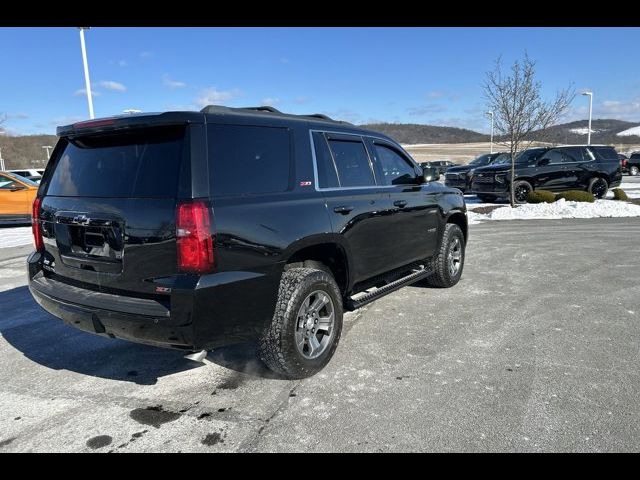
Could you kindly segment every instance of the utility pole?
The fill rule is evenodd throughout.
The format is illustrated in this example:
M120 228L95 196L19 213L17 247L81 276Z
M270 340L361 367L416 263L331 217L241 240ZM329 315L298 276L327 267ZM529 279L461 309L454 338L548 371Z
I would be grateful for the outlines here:
M85 42L84 34L84 30L87 30L91 27L78 27L80 32L80 38L82 54L85 80L86 89L89 111L90 118L94 120L94 112L92 98L91 85L90 81L88 65Z

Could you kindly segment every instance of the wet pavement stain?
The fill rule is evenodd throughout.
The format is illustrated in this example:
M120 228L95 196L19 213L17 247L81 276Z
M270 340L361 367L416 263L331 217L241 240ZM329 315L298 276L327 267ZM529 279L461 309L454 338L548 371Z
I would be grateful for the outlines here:
M228 389L226 390L236 389L242 385L245 381L245 379L242 375L238 374L230 377L224 380L221 384L216 387L222 389Z
M130 417L137 422L144 425L149 425L159 429L162 424L177 420L182 415L181 413L164 410L161 405L135 409L130 412Z
M0 448L1 448L10 444L18 437L13 437L2 441L0 441Z
M211 413L207 412L206 412L204 413L203 413L196 418L199 420L201 420L206 418L211 417Z
M224 439L222 435L220 433L216 432L211 434L207 434L205 438L200 442L203 444L209 446L213 446L219 443L224 443Z
M14 420L19 420L22 418L19 416L17 417L15 417Z
M113 440L111 436L105 435L101 435L90 438L86 442L86 446L92 449L97 449L102 448L111 444Z

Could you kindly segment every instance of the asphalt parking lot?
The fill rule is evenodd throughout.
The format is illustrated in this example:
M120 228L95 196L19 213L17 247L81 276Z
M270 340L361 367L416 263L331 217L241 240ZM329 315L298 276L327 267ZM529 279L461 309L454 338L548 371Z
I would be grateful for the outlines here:
M39 308L27 292L24 260L30 247L0 248L0 451L309 451L638 451L640 447L640 304L640 246L640 218L492 222L472 226L463 279L456 287L446 290L407 287L346 318L342 340L334 359L324 371L309 379L294 381L275 380L255 359L248 344L216 350L209 355L204 365L184 360L181 353L92 336L66 326Z

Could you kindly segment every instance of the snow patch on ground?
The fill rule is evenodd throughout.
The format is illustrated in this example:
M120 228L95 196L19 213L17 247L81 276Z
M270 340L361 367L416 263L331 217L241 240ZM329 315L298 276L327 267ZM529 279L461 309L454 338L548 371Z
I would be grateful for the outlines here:
M506 206L498 208L487 214L480 214L473 212L468 212L469 224L476 224L483 221L494 220L541 219L586 218L611 217L635 217L640 216L640 206L621 201L605 200L598 200L592 203L568 201L562 199L550 204L525 204L514 207Z
M640 126L636 126L623 131L617 133L616 135L619 136L631 136L635 135L636 136L640 136Z
M4 248L13 247L31 244L32 242L32 232L31 227L19 227L15 228L6 228L0 229L0 248Z

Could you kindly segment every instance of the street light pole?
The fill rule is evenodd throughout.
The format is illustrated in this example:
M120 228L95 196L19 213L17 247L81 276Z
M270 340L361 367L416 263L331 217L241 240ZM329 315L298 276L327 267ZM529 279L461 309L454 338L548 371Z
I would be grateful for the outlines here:
M591 132L592 116L592 106L593 92L589 91L587 92L583 92L582 95L587 96L589 96L589 111L588 130L588 134L587 145L590 145Z
M4 171L5 169L4 159L2 157L1 147L0 149L0 171Z
M53 147L49 146L42 146L43 149L46 149L46 160L48 161L50 157L50 155L49 150Z
M93 107L91 87L89 73L86 51L85 41L84 34L84 30L88 30L90 27L79 27L81 47L83 60L84 73L86 89L89 111L90 118L93 119L94 117L94 111Z
M494 125L494 113L493 111L489 111L485 113L491 117L491 127L490 146L490 153L493 153L493 145Z

